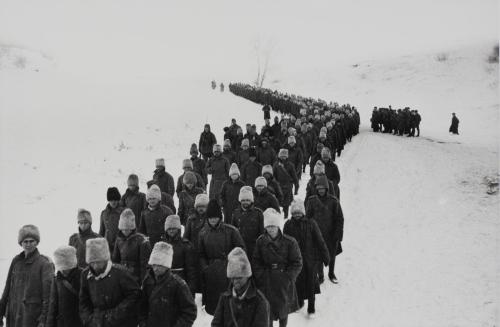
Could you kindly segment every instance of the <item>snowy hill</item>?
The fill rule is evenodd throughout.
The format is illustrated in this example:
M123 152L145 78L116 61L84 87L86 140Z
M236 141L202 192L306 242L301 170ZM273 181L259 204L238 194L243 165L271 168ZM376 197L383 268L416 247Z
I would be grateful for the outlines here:
M498 195L488 196L482 177L498 175L498 65L487 64L485 57L490 50L491 45L447 52L447 61L437 61L439 53L352 64L357 65L281 76L271 87L340 102L349 102L360 108L364 128L338 160L341 176L341 199L346 221L343 253L337 260L339 285L325 284L317 301L317 320L307 321L304 312L291 315L289 325L326 326L490 326L499 321L499 286L498 247L500 235ZM0 69L0 177L0 232L0 288L4 283L8 261L19 249L16 242L18 228L25 223L39 224L42 234L41 251L50 255L56 246L67 242L69 235L76 230L76 209L84 206L92 212L95 230L105 202L106 187L113 185L124 191L128 174L138 173L142 190L151 177L155 158L165 157L168 171L175 177L181 174L181 160L188 156L190 144L197 141L204 123L209 122L220 141L223 127L234 117L240 123L263 123L260 107L233 95L210 90L208 78L181 80L157 76L134 76L113 80L90 76L77 76L49 64L39 71L17 67L14 59L3 54ZM421 138L406 138L372 133L367 129L371 107L389 105L417 108L423 117ZM461 119L460 136L450 137L447 132L452 111ZM200 311L196 326L205 326L211 318ZM305 193L306 178L301 185L301 197ZM34 51L27 58L40 58Z

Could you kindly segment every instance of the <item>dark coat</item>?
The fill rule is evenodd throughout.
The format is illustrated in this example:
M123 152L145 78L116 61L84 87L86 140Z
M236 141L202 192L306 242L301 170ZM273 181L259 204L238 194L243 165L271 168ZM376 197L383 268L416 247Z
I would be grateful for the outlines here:
M146 200L146 195L138 190L132 191L128 188L121 199L120 204L121 207L129 208L134 212L137 227L139 225L141 212L146 208L148 204Z
M136 327L137 323L137 308L140 297L140 288L131 274L122 268L113 265L104 278L98 279L90 272L90 268L86 268L82 273L79 299L80 317L85 327L112 327L116 326L125 327Z
M100 225L99 234L106 239L110 247L110 252L113 251L116 238L119 231L118 226L119 220L121 214L125 208L119 206L116 208L111 208L109 204L108 204L101 214L100 221Z
M197 279L194 285L195 286L194 293L201 293L201 268L198 254L199 252L199 248L198 244L199 238L199 233L206 223L206 215L201 216L195 212L188 219L185 228L183 237L191 242L193 246L195 253L194 259Z
M340 181L340 173L338 168L336 164L331 160L330 160L326 162L322 160L325 166L325 173L328 179L332 181L334 184L339 185Z
M285 207L289 206L293 200L293 186L295 186L295 190L298 190L299 186L299 182L295 168L293 164L287 160L283 162L279 161L273 165L273 175L276 180L279 184L283 192L283 197L282 206Z
M238 166L238 167L242 167L245 163L249 161L249 150L244 150L240 149L237 153L236 158L236 162Z
M152 249L148 239L142 234L134 231L127 237L120 231L117 238L112 256L112 261L122 266L132 274L139 284L144 278L146 274L148 262Z
M270 327L270 307L269 303L262 292L257 289L253 280L250 280L250 284L242 299L233 295L232 287L227 291L221 294L211 325L213 327Z
M0 317L6 317L6 327L36 327L40 323L45 323L49 307L50 291L52 281L54 274L54 267L49 258L43 255L42 256L37 249L26 257L23 252L16 256L12 261L9 269L5 286L0 303Z
M174 202L174 200L172 196L171 195L164 192L161 192L162 197L161 200L161 204L166 206L170 208L174 214L177 212Z
M70 271L67 277L58 272L54 278L52 283L49 307L46 325L48 327L83 327L79 314L79 294L82 270L81 268L75 268Z
M274 163L277 159L277 155L274 149L269 145L265 148L261 147L257 152L257 160L262 166L267 165L273 165Z
M153 179L155 182L159 187L162 192L166 192L172 196L174 196L175 192L175 188L174 181L173 177L169 173L165 171L165 167L158 167L154 172Z
M194 171L190 171L195 174L197 180L195 186L197 188L199 188L205 191L206 189L206 183L205 183L203 178L201 175ZM178 177L176 189L176 193L179 198L179 195L182 191L184 186L183 181L183 180L185 173Z
M78 267L82 268L86 268L88 264L86 262L86 240L101 237L101 235L97 234L90 227L87 231L83 232L79 229L79 232L72 235L69 239L69 245L75 248L76 250L77 261Z
M306 216L311 219L314 219L318 225L329 250L331 255L337 255L334 250L333 246L338 242L342 241L343 235L344 219L341 206L338 200L333 195L326 194L325 196L321 197L317 195L311 196L308 200L306 206Z
M280 213L280 209L278 200L275 195L270 192L267 188L264 188L260 193L257 191L254 192L254 203L255 207L261 209L259 210L264 211L269 208L273 208Z
M235 163L236 161L236 152L235 152L232 150L224 150L221 155L222 156L227 159L230 164Z
M253 253L253 252L257 238L264 232L263 213L260 209L252 205L249 209L245 210L241 207L235 209L232 216L232 224L238 229L241 236L245 243L247 253Z
M221 222L216 226L211 226L208 222L199 233L199 255L202 274L203 286L203 301L207 313L213 315L220 295L223 292L227 289L229 282L227 278L227 256L232 249L236 247L246 248L244 242L236 228L230 225Z
M151 269L142 285L142 290L139 319L141 323L140 326L153 327L191 327L197 316L197 308L188 286L183 279L168 271L157 279Z
M215 135L210 131L206 132L207 131L203 131L200 136L198 147L201 154L202 154L209 157L212 156L213 152L213 147L217 142Z
M459 119L455 116L453 116L452 119L451 126L450 124L449 132L456 134L458 134Z
M168 216L173 214L172 210L166 206L160 205L153 209L148 206L141 214L141 222L138 231L148 237L150 242L151 248L160 240L164 232L164 227L165 221Z
M205 192L202 188L194 187L189 191L185 186L179 194L179 207L178 214L181 220L181 225L185 225L188 218L194 211L194 206L197 195L205 193Z
M282 204L284 196L283 197L283 192L279 183L275 180L273 176L268 179L266 177L267 183L267 188L269 192L276 196L277 199L280 204Z
M286 318L289 313L297 311L299 309L297 296L295 286L296 279L302 268L302 259L299 247L295 239L280 232L276 240L272 240L266 232L258 238L256 244L253 254L253 272L259 289L264 293L270 304L271 310L271 320Z
M253 161L249 160L242 166L241 171L241 178L245 183L247 185L252 187L253 188L255 184L255 181L257 177L261 176L262 166L257 160Z
M329 251L320 231L318 226L315 221L304 216L299 219L290 219L286 221L284 228L284 233L294 238L299 245L303 262L302 270L298 276L296 282L297 295L299 300L304 300L310 298L315 294L319 294L320 290L317 272L318 266L318 262L328 265L330 257Z
M200 175L202 178L205 185L205 189L208 182L206 167L206 162L202 159L198 157L191 157L191 160L193 164L193 171Z
M224 222L232 225L232 215L234 210L240 205L239 200L239 194L240 190L245 184L240 178L235 181L230 179L225 181L222 187L220 195L220 202L223 209L224 215Z
M298 144L298 142L296 145L292 147L288 145L288 146L284 147L287 148L289 153L288 161L292 163L295 168L297 175L299 176L302 170L302 166L304 159L304 155L302 150Z
M221 156L217 157L213 156L215 157L210 158L207 164L207 170L208 174L213 175L210 182L209 195L210 199L218 199L220 194L223 183L229 178L229 174L230 164L225 158Z
M196 258L198 254L190 241L180 236L180 230L178 235L172 238L165 233L163 240L173 246L173 258L171 267L171 271L183 279L188 285L192 293L195 293L199 277L198 275L199 271L196 266L199 262Z

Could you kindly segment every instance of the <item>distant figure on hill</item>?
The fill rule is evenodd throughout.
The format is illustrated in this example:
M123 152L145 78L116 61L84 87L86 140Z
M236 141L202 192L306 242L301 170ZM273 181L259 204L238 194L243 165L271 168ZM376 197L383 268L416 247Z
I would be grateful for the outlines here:
M459 134L458 132L459 120L454 112L453 114L452 112L452 118L451 125L449 129L449 132L457 135Z
M220 92L224 92L224 85L222 82L220 85Z

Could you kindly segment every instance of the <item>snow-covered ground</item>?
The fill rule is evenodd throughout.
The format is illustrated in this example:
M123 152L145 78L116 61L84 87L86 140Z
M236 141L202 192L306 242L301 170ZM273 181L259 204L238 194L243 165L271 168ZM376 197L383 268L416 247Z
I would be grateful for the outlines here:
M317 302L317 318L309 321L303 311L290 317L290 327L305 324L309 326L492 326L499 323L500 291L499 247L500 231L498 195L487 195L483 177L498 175L499 118L498 67L485 62L492 45L450 51L448 61L438 62L435 54L356 63L336 69L281 76L271 87L340 102L349 102L360 108L363 124L361 134L355 137L338 161L342 178L341 191L345 221L344 253L336 260L340 285L324 284ZM181 161L188 156L190 144L197 141L204 123L209 122L220 140L223 128L234 117L242 125L248 122L262 124L262 113L259 106L226 92L212 91L208 85L212 76L187 79L169 78L158 75L132 76L117 80L72 74L59 68L57 60L38 51L2 45L0 52L0 253L0 285L2 289L10 258L20 249L16 243L18 227L27 223L39 225L42 234L41 251L49 255L76 230L76 210L82 206L92 212L96 230L108 186L117 186L124 192L128 173L138 173L143 188L152 175L155 158L165 157L168 169L176 178L181 172ZM421 138L404 138L373 133L368 130L371 107L390 105L417 108L423 117ZM459 115L461 136L452 136L447 133L452 111ZM200 311L196 326L205 326L211 318ZM307 180L302 180L302 198Z

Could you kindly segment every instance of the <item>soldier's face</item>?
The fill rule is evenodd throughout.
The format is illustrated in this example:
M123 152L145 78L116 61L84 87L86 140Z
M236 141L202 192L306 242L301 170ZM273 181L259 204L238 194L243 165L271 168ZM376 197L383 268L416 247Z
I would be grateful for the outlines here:
M26 254L32 253L37 248L38 244L38 243L35 239L31 238L25 238L21 243L21 245L23 249Z
M262 185L258 185L257 187L256 185L256 189L259 193L263 193L262 192L266 187Z
M278 236L279 228L278 226L268 226L265 228L267 232L271 237L272 238L276 238Z
M138 188L138 183L134 180L130 180L127 182L128 188L129 190L133 191Z
M241 203L242 207L246 209L250 207L252 203L250 200L245 199L241 201Z
M326 188L325 188L322 186L318 186L317 189L317 191L320 196L324 196L326 193Z
M90 228L91 224L87 221L83 220L84 221L79 221L78 224L80 230L84 232L85 231L86 231Z
M147 199L148 204L152 207L156 207L159 203L160 200L156 198L151 198Z
M249 279L248 277L239 277L237 278L231 278L231 280L232 284L236 291L242 290L247 284Z
M179 230L176 228L168 228L166 232L169 237L174 237L178 234Z
M213 218L208 218L208 221L210 225L214 226L218 224L220 220L220 218L218 217L211 217Z
M128 236L132 233L133 230L131 229L122 229L121 231L123 235Z
M164 275L168 269L169 268L159 265L154 264L156 265L152 265L152 269L154 273L155 276L158 277Z
M231 180L236 181L239 177L239 175L237 174L233 174L230 176Z
M113 200L111 201L109 201L109 203L110 207L114 209L114 208L118 207L119 201Z
M205 214L207 210L207 206L204 206L200 205L196 207L196 209L197 213L201 215Z
M193 190L194 184L192 183L186 183L185 185L187 189L191 190L192 188Z
M249 146L245 144L246 145L243 145L241 146L243 150L248 150Z
M89 264L90 267L96 275L99 275L103 273L107 267L108 261L96 261L94 262L89 263Z

